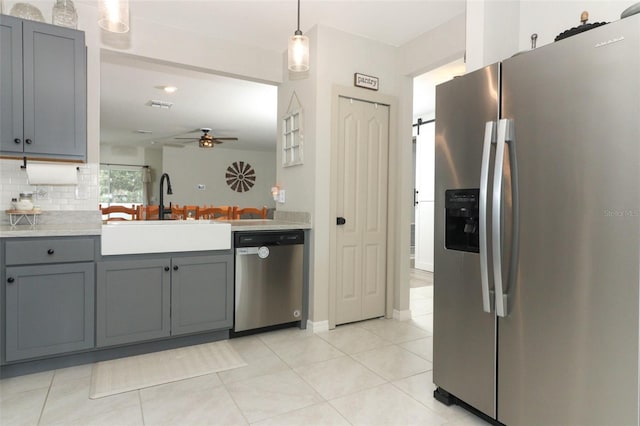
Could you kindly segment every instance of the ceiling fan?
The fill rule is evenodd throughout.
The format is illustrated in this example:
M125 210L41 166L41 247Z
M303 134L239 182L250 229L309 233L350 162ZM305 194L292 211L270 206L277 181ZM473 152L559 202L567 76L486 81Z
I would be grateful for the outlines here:
M222 138L215 137L209 134L212 128L202 128L198 130L204 132L199 138L173 138L176 139L182 139L196 141L196 139L199 143L199 146L203 148L213 148L215 144L219 144L225 141L233 141L239 139L236 137L220 137Z

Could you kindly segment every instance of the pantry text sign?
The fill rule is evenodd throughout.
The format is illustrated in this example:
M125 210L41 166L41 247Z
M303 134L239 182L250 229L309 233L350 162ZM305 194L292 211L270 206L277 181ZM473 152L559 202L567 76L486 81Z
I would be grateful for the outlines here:
M379 88L379 78L362 74L360 73L354 73L354 84L355 86L377 91Z

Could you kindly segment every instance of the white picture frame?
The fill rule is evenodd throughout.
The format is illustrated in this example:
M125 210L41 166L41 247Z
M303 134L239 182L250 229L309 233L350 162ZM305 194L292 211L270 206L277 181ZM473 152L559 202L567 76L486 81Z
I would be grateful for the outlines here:
M297 109L288 113L282 120L282 163L283 167L288 167L303 164L303 145L302 122L302 109Z

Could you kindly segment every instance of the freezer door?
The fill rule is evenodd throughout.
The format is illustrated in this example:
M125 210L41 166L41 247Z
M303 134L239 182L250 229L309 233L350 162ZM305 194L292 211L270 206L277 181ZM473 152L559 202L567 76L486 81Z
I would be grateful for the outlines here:
M508 291L509 315L499 319L498 384L498 421L508 425L638 425L639 379L638 375L640 220L640 14L592 30L505 61L502 68L503 116L513 121L519 182L520 208L519 262L516 283Z
M486 123L496 121L498 116L498 66L494 65L458 78L438 86L436 92L435 178L434 293L434 332L433 377L436 385L490 416L495 415L495 367L496 323L495 314L484 312L480 273L480 254L471 250L478 245L471 240L468 252L453 247L464 248L466 243L445 248L446 223L445 218L445 190L473 190L471 191L450 192L449 207L462 206L469 201L465 194L477 194L480 186L481 164ZM466 210L460 210L460 215L466 214Z

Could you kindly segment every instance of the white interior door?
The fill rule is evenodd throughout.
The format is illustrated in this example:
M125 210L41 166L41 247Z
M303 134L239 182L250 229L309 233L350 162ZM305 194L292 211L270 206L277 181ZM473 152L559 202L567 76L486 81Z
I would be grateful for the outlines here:
M435 144L435 123L431 122L420 126L419 134L416 139L416 179L415 186L417 190L415 212L415 268L433 272L434 258L434 210Z
M387 210L389 123L389 106L340 97L339 102L339 123L337 183L337 216L344 219L344 224L336 226L336 298L336 325L385 315L386 285Z

